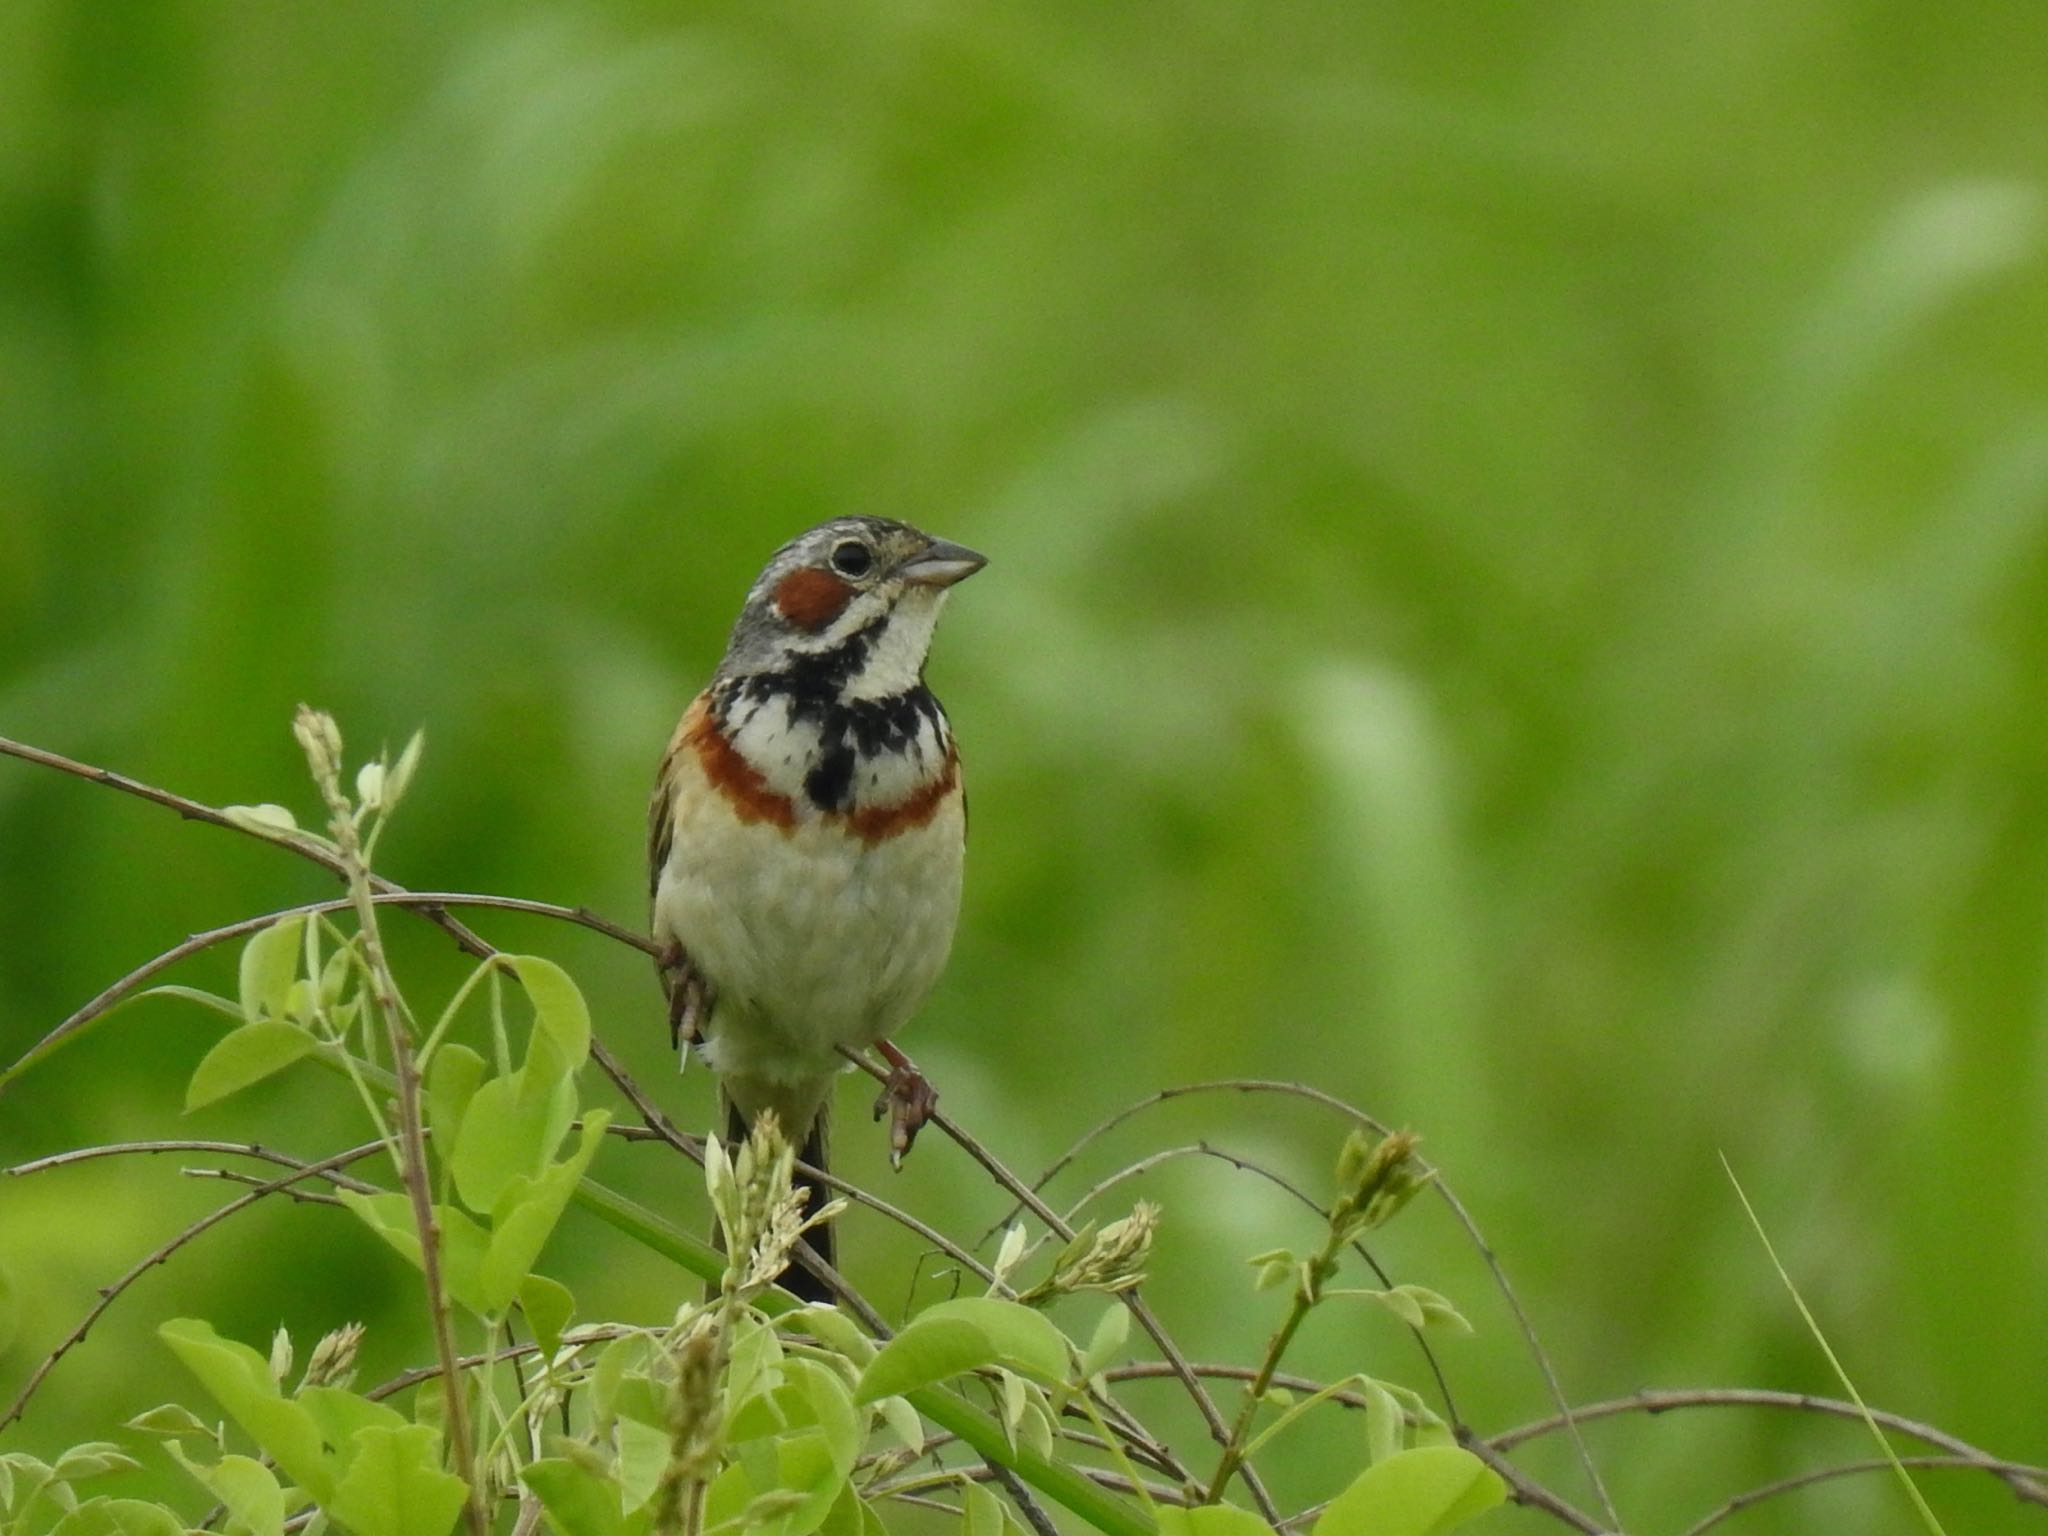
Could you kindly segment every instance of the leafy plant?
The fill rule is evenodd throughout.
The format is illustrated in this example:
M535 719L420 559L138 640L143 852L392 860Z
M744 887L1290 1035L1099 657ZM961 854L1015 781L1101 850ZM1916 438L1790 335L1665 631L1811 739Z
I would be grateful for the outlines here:
M953 1122L936 1121L1019 1204L989 1259L849 1184L824 1211L806 1215L791 1146L770 1119L737 1148L677 1131L602 1047L577 983L549 958L496 951L452 913L463 907L537 911L648 950L646 941L587 913L514 898L406 893L371 872L370 856L418 768L420 741L344 779L341 734L328 716L302 710L295 727L328 816L316 833L277 806L187 812L277 843L339 876L347 895L197 936L117 983L0 1073L0 1087L139 996L173 995L227 1021L184 1085L186 1106L215 1104L279 1073L323 1069L360 1109L368 1139L315 1160L232 1146L275 1170L131 1269L33 1375L0 1423L18 1420L46 1375L135 1275L256 1200L282 1192L322 1201L415 1266L434 1361L368 1389L354 1382L361 1329L341 1319L305 1353L281 1330L264 1352L193 1317L163 1322L158 1335L194 1379L197 1396L135 1417L125 1432L183 1471L210 1513L92 1492L94 1479L139 1466L128 1448L95 1440L48 1462L23 1452L0 1453L0 1536L168 1536L200 1525L240 1536L447 1536L455 1529L590 1536L869 1536L894 1504L943 1508L969 1536L1057 1531L1048 1504L1107 1536L1443 1536L1511 1498L1580 1531L1612 1530L1513 1466L1508 1448L1579 1417L1561 1402L1556 1420L1487 1439L1404 1384L1364 1370L1323 1382L1286 1373L1288 1350L1313 1311L1333 1305L1381 1307L1422 1339L1470 1328L1451 1300L1380 1272L1363 1242L1429 1191L1478 1239L1477 1229L1407 1132L1389 1132L1351 1110L1325 1202L1243 1159L1230 1160L1286 1187L1316 1216L1312 1242L1252 1257L1252 1292L1275 1292L1275 1327L1258 1361L1244 1366L1190 1362L1142 1297L1156 1232L1172 1213L1140 1201L1118 1220L1074 1226ZM903 1221L980 1285L894 1322L796 1239L852 1201ZM550 1236L572 1202L703 1283L705 1292L662 1318L585 1321L571 1289L543 1266ZM592 1176L600 1147L614 1137L654 1142L699 1165L715 1245L637 1205ZM1343 1409L1361 1416L1357 1473L1304 1510L1284 1511L1262 1477L1308 1416ZM431 1019L393 971L379 926L387 909L414 911L447 929L475 963ZM1127 1384L1176 1380L1206 1426L1205 1442L1176 1441L1140 1413ZM183 956L240 942L235 997L155 981ZM21 1176L100 1156L221 1145L167 1141L76 1149L9 1170ZM1955 1453L2042 1503L2037 1472L1948 1440ZM838 1304L802 1306L775 1283L792 1262L812 1268ZM587 1102L594 1075L608 1076L640 1123L623 1124ZM1082 1294L1109 1300L1082 1328L1069 1301ZM1232 1414L1212 1394L1219 1380L1240 1384ZM1298 1085L1234 1084L1318 1100ZM1359 1265L1378 1283L1340 1284Z

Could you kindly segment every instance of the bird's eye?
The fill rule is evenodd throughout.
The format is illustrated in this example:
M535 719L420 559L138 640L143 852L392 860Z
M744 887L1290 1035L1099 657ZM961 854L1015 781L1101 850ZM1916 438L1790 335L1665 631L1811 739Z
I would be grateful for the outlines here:
M853 578L864 576L871 570L874 562L873 554L867 546L855 540L846 540L837 545L831 553L831 564L838 573Z

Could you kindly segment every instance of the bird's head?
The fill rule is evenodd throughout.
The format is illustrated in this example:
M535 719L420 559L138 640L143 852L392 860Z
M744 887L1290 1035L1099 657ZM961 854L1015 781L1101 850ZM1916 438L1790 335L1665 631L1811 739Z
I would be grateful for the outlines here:
M918 685L938 614L950 587L983 567L985 556L888 518L842 517L814 527L777 550L755 582L733 630L720 674L731 678L838 662L844 665L842 689L849 698L890 697Z

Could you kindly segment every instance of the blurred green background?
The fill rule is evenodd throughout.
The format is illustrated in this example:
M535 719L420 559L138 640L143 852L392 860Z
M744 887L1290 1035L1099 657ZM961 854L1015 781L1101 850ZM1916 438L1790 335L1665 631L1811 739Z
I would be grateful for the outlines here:
M960 1116L1022 1168L1151 1088L1219 1074L1300 1077L1419 1128L1498 1246L1577 1400L1665 1384L1833 1388L1719 1169L1726 1151L1866 1395L2020 1459L2048 1460L2048 1104L2042 1055L2048 883L2048 347L2048 9L1831 0L1374 4L468 4L7 1L0 32L0 730L213 801L311 801L287 726L301 698L334 708L358 750L428 731L425 767L382 859L407 884L536 895L640 920L644 801L655 757L767 551L802 526L850 510L902 516L991 555L948 613L932 674L962 737L975 805L967 906L952 971L908 1040ZM9 1058L107 982L190 931L325 893L317 871L82 784L0 759L0 1044ZM150 1276L59 1369L14 1445L66 1444L186 1386L148 1329L183 1310L252 1339L366 1318L373 1378L421 1355L414 1276L331 1211L279 1206ZM346 1101L314 1073L181 1120L179 1086L217 1021L148 1002L0 1099L0 1160L142 1134L257 1135L310 1155L355 1135ZM222 1193L161 1163L88 1167L0 1185L0 1389L8 1394L109 1278ZM1721 1412L1588 1431L1632 1530L1672 1530L1748 1482L1868 1451L1855 1427ZM1278 1307L1248 1300L1243 1256L1306 1230L1264 1187L1216 1165L1175 1164L1146 1182L1169 1209L1157 1302L1201 1354L1248 1356ZM1396 1274L1450 1291L1481 1325L1446 1351L1462 1409L1484 1429L1543 1413L1541 1384L1452 1224L1425 1205L1387 1236ZM705 1078L674 1079L646 964L587 935L505 918L484 929L572 966L612 1043L688 1125L710 1118ZM1111 1142L1117 1157L1205 1135L1321 1184L1338 1126L1315 1112L1233 1097L1176 1107ZM591 1315L664 1316L680 1282L573 1212L553 1252ZM1748 1516L1754 1532L1909 1528L1896 1488L1862 1478ZM885 1192L964 1233L1002 1208L950 1147L928 1142ZM1387 1319L1319 1318L1300 1367L1423 1376ZM850 1217L851 1274L892 1306L908 1293L916 1251ZM1926 1474L1952 1530L2039 1529L1997 1488ZM612 1148L600 1171L695 1221L697 1197L659 1153ZM1337 1429L1303 1442L1284 1491L1326 1495L1360 1449ZM429 998L457 975L444 940L399 928L401 961ZM861 1177L889 1178L849 1083L840 1156ZM1528 1464L1588 1503L1565 1459Z

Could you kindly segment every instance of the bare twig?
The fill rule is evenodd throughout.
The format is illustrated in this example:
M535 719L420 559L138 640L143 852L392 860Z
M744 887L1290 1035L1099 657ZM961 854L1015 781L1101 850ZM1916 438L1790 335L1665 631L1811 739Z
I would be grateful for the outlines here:
M73 1149L25 1162L0 1171L9 1177L22 1177L103 1158L128 1155L197 1154L247 1157L306 1172L312 1165L304 1160L258 1144L194 1139L174 1139L105 1144ZM380 1192L376 1186L329 1169L319 1175L329 1184L367 1194Z
M256 1187L190 1225L143 1258L113 1282L99 1289L98 1299L72 1331L37 1365L5 1413L0 1415L0 1430L21 1417L34 1393L64 1355L85 1339L91 1328L118 1297L151 1268L166 1263L170 1257L211 1228L263 1198L305 1178L316 1177L384 1150L384 1142L375 1141L294 1169L276 1179Z
M922 1473L873 1486L867 1492L870 1497L901 1498L966 1482L983 1482L991 1480L991 1468L984 1466L950 1468L934 1473ZM1139 1492L1138 1485L1123 1475L1101 1468L1077 1466L1076 1471L1105 1488L1134 1495ZM1142 1490L1157 1502L1187 1508L1194 1500L1181 1488L1147 1482Z
M1774 1481L1733 1497L1681 1533L1681 1536L1700 1536L1741 1511L1781 1495L1822 1482L1848 1476L1893 1470L1894 1462L1884 1458L1871 1458L1811 1470ZM2048 1478L2048 1469L2007 1462L1985 1462L1968 1457L1949 1455L1918 1455L1897 1458L1897 1465L1915 1469L1971 1470L1999 1475L2014 1489Z
M1471 1431L1460 1428L1458 1442L1488 1465L1507 1485L1513 1502L1544 1512L1585 1536L1605 1536L1612 1528L1593 1518L1558 1496L1512 1463L1506 1456Z
M179 1170L183 1175L196 1179L207 1179L259 1188L265 1183L259 1176L235 1169L211 1167L184 1167ZM293 1203L319 1205L346 1209L345 1202L334 1196L288 1186L275 1192Z
M1682 1409L1711 1408L1764 1408L1863 1421L1865 1412L1850 1401L1809 1394L1757 1388L1717 1388L1713 1389L1645 1390L1626 1397L1576 1406L1570 1411L1572 1420L1580 1423L1637 1413L1654 1416ZM2006 1474L2002 1469L2012 1465L1958 1437L1929 1424L1874 1407L1868 1417L1881 1426L1913 1438L2005 1478L2017 1496L2032 1503L2048 1505L2048 1487L2024 1474ZM1563 1427L1564 1417L1554 1415L1488 1437L1495 1449L1505 1451Z

